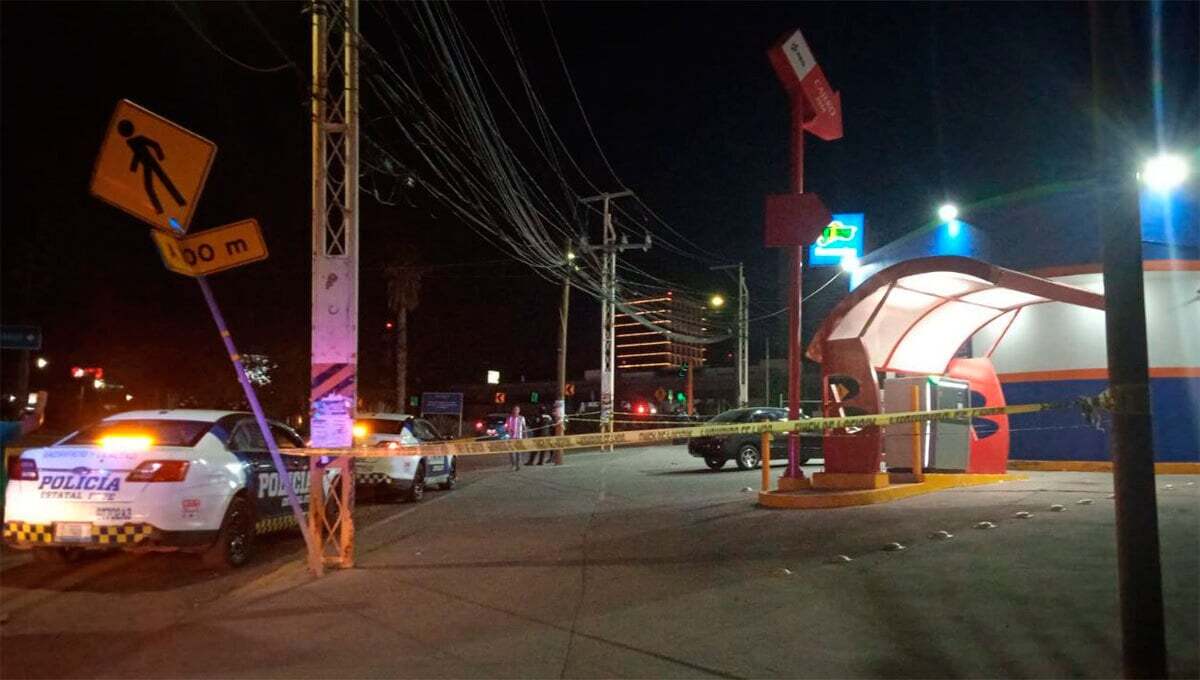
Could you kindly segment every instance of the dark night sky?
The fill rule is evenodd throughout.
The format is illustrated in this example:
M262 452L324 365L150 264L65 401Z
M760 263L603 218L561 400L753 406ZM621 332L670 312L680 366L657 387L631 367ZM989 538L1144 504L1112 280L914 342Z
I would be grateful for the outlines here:
M696 244L748 264L755 315L779 308L778 257L760 246L763 196L787 190L788 104L765 58L765 49L786 30L801 27L835 89L842 91L846 134L839 142L808 141L807 186L835 210L867 212L870 245L880 245L923 224L944 197L967 204L1020 189L1088 176L1091 138L1088 18L1086 4L572 3L548 5L560 42L596 134L621 179ZM307 18L300 3L5 3L1 5L3 323L41 324L58 377L72 364L101 365L139 396L215 380L235 388L195 283L164 271L143 225L87 195L92 162L115 101L127 97L216 141L221 148L193 224L194 231L255 215L263 225L272 258L213 278L214 286L243 352L265 351L284 364L282 373L303 397L309 337L309 134L306 92L310 56ZM487 367L543 379L553 374L558 291L517 264L441 268L428 278L412 322L414 389L437 389L452 381L478 380ZM418 191L410 208L385 207L363 197L360 354L365 387L387 386L383 280L377 268L396 257L437 264L496 260L495 251ZM598 185L616 187L586 134L550 46L539 7L531 4L509 7L518 39L530 56L537 86L576 155ZM1169 141L1196 144L1198 5L1167 4L1164 17ZM572 322L571 374L595 367L599 341L597 306L576 297ZM721 278L659 250L630 256L643 267L697 287L717 288ZM181 9L223 50L252 65L275 66L283 58L246 15L249 9L299 68L271 74L252 73L219 56L180 18ZM487 26L479 6L459 6L467 27L487 47ZM369 8L362 20L367 39L384 45L390 37ZM1146 32L1148 5L1140 5L1131 28L1139 42ZM1130 89L1150 97L1149 77L1132 81ZM752 332L776 330L766 322Z

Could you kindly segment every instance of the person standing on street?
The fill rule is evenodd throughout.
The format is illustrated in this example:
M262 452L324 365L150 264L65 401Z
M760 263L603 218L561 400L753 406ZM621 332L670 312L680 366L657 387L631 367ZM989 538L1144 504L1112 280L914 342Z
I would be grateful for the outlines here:
M530 437L545 437L552 434L553 420L549 415L544 407L539 407L539 414L534 422L535 424L531 429ZM537 460L536 465L543 465L545 459L551 456L552 452L545 450L530 452L525 465L533 465L536 457Z
M522 439L527 436L527 430L525 418L520 415L520 406L513 406L511 413L505 420L505 429L508 435L508 438L513 440ZM510 462L514 471L520 471L521 453L513 450L510 454Z

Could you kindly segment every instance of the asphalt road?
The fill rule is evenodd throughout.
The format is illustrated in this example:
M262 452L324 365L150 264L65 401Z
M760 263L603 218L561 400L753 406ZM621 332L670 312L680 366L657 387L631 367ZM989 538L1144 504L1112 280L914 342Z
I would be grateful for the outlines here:
M210 572L185 555L110 556L54 570L7 551L0 561L0 676L8 677L1116 677L1120 672L1111 476L1097 473L1030 473L1027 481L947 491L884 505L831 510L774 511L754 505L759 472L709 471L678 446L568 455L566 465L508 471L496 461L474 462L458 491L431 493L421 505L362 504L358 513L358 568L313 580L304 570L297 536L268 539L254 565L233 573ZM1175 678L1200 676L1200 476L1160 476L1158 481L1171 672ZM995 529L973 529L979 521L993 521Z

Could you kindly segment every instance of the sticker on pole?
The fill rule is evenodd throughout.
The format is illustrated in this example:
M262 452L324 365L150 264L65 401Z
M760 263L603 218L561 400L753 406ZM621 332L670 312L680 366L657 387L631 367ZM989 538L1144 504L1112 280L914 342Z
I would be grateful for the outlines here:
M352 402L346 398L333 393L326 397L313 402L313 409L310 419L310 431L311 447L349 447L353 441L353 429Z
M122 100L117 105L94 167L90 189L92 195L160 229L172 232L187 231L217 150L215 144L127 100Z
M159 230L152 230L151 236L158 246L165 266L172 271L189 276L204 276L268 258L268 253L259 224L253 218L180 238Z

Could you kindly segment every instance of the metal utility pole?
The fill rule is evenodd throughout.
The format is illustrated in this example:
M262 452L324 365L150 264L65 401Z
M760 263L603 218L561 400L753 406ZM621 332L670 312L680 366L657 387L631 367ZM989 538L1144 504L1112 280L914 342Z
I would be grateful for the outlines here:
M1111 419L1110 446L1113 462L1123 670L1128 678L1159 678L1167 676L1166 651L1149 388L1148 357L1139 202L1133 153L1128 138L1106 128L1114 121L1145 119L1133 108L1146 99L1145 93L1122 85L1141 82L1129 64L1138 62L1134 50L1142 48L1131 32L1133 3L1090 3L1092 58L1095 104L1093 108L1096 159L1101 181L1098 212L1103 243L1103 276L1106 304L1106 332Z
M359 226L358 222L358 118L359 96L358 69L358 0L313 0L309 6L312 20L312 301L310 435L314 448L341 448L351 446L356 403ZM353 522L355 473L352 457L342 457L323 465L318 457L311 459L309 529L313 539L309 555L309 566L318 576L326 566L353 567L354 526ZM325 500L325 472L334 470L338 477L329 488L332 503Z
M600 250L602 254L601 269L602 300L601 319L601 376L600 380L601 396L601 433L613 433L613 413L615 386L615 344L616 276L616 254L633 246L618 244L611 214L611 200L633 196L633 191L623 190L615 193L604 193L591 197L580 199L581 203L588 204L603 200L603 244L599 246L582 245L585 250Z
M746 406L749 401L748 395L749 369L748 289L745 282L743 262L736 265L725 265L710 267L710 270L729 270L736 267L737 271L738 299L737 322L737 340L736 355L738 390L736 403L740 407Z

